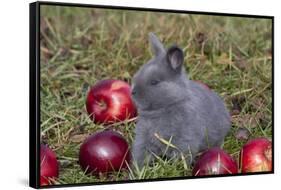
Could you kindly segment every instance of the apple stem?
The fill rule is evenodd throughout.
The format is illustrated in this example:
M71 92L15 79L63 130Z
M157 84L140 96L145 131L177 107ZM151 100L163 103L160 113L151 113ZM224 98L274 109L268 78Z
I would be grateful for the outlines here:
M102 109L100 110L105 110L107 107L107 105L105 101L103 100L99 101L97 101L98 106Z

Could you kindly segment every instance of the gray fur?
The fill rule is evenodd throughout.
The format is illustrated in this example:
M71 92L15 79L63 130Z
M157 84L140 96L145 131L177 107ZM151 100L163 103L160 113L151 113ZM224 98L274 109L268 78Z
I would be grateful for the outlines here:
M184 56L182 51L178 46L173 46L165 50L164 47L154 34L151 33L149 39L155 56L140 68L133 78L132 85L132 96L138 110L138 119L135 131L135 138L132 149L133 157L136 162L139 166L143 166L146 157L150 163L154 158L153 154L160 156L164 154L168 158L179 156L182 152L186 157L186 161L190 164L196 154L201 151L209 147L220 146L224 139L230 128L230 116L222 100L214 91L206 89L205 87L189 79L183 66L183 60ZM155 133L167 141L172 140L171 143L177 147L177 149L171 147L166 151L168 146L155 137Z
M155 55L157 56L158 55L165 52L165 48L164 47L157 37L154 33L149 33L149 38L151 49L154 54Z

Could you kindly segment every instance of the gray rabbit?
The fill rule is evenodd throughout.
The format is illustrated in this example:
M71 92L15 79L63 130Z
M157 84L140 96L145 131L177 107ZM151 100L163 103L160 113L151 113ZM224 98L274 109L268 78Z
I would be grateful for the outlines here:
M220 146L224 139L230 128L230 116L226 108L222 99L213 91L196 82L188 79L183 66L184 60L184 55L182 49L175 45L166 50L157 37L153 33L149 33L149 39L154 57L141 67L134 76L132 82L132 97L138 109L138 119L135 131L135 138L132 149L133 158L140 168L146 161L149 163L155 159L155 156L164 156L168 159L184 155L188 164L191 164L197 153L209 147ZM169 148L168 144L172 145Z

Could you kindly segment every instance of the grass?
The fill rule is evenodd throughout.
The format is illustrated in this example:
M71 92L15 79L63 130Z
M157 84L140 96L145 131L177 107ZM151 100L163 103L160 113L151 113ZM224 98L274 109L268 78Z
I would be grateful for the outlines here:
M89 135L104 129L104 126L94 124L88 117L85 107L86 94L90 86L103 79L112 78L124 80L130 83L131 78L141 65L147 62L151 57L150 49L148 45L148 32L155 32L165 44L170 45L176 43L183 48L185 55L185 66L191 79L200 80L207 84L223 98L232 115L232 127L222 146L224 150L230 154L237 160L240 148L248 140L239 140L234 136L241 127L249 131L249 139L257 137L265 137L271 139L272 135L272 86L271 19L262 19L193 15L181 15L145 12L110 10L101 10L86 8L54 7L42 6L41 11L41 103L41 141L48 144L56 153L60 162L60 177L56 180L56 184L80 183L137 179L165 178L180 176L191 176L192 166L186 167L181 159L177 160L166 160L158 159L154 165L141 168L131 167L129 171L116 172L108 176L88 176L83 172L77 162L79 148L84 139ZM126 138L130 145L134 138L135 122L126 122L113 128L118 131Z

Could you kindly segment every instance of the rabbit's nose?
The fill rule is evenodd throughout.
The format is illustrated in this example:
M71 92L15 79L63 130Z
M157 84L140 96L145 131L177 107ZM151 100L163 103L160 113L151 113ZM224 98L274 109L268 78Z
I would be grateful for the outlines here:
M131 90L131 95L135 95L136 93L135 85L133 84L132 83Z
M136 90L134 88L131 92L132 95L135 95L136 94Z

